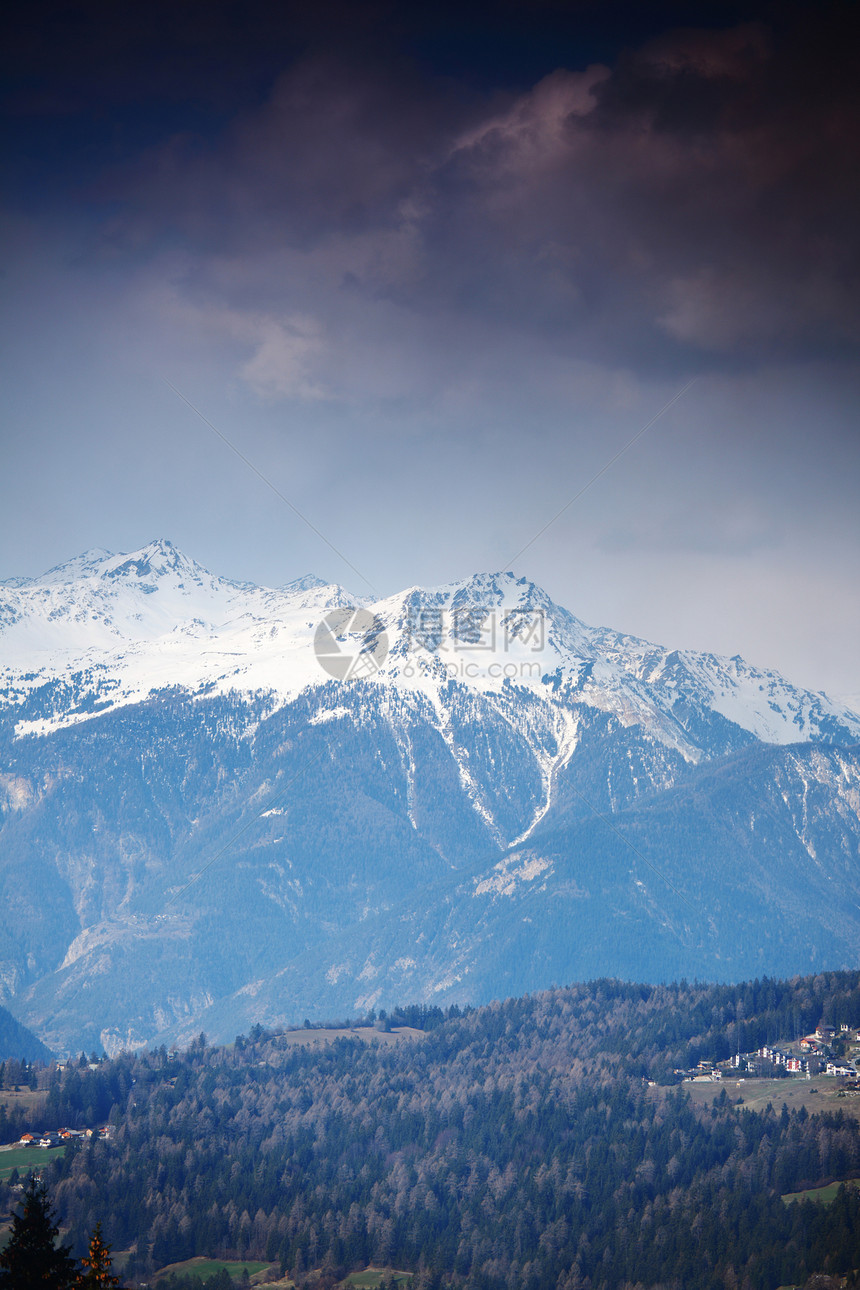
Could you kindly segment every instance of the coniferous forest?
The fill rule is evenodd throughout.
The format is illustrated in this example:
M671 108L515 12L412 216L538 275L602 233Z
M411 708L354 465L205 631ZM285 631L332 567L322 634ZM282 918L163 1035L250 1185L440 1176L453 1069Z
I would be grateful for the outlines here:
M765 980L742 986L643 986L600 981L466 1011L411 1008L376 1022L377 1026L417 1025L424 1033L388 1046L346 1037L310 1048L257 1028L228 1047L211 1047L202 1035L186 1052L143 1051L89 1068L53 1072L43 1121L81 1126L95 1115L110 1121L111 1135L53 1156L43 1174L72 1248L79 1256L97 1223L112 1251L132 1251L124 1278L152 1283L159 1268L194 1255L270 1261L299 1285L332 1286L350 1272L372 1265L411 1271L418 1287L530 1290L660 1286L773 1290L826 1276L860 1287L860 1191L844 1186L830 1205L782 1201L786 1193L860 1176L860 1124L852 1114L790 1112L778 1101L757 1113L738 1103L735 1085L720 1091L711 1105L694 1105L676 1070L800 1035L821 1022L860 1024L860 973L829 973L788 983ZM2 1198L7 1212L16 1199L6 1185Z

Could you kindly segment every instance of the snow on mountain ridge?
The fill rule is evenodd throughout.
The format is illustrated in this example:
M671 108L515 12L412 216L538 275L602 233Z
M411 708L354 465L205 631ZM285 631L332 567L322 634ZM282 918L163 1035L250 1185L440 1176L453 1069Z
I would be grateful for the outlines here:
M578 701L613 715L624 725L641 724L689 760L697 759L697 739L688 737L689 725L703 714L713 713L762 741L782 744L824 737L840 727L845 738L860 739L858 714L824 696L795 688L776 671L759 669L738 657L729 659L701 652L672 650L607 628L592 628L552 601L542 587L509 573L484 574L426 590L416 586L373 606L390 636L389 658L381 671L381 679L422 688L433 696L450 681L462 681L491 695L518 684L545 691L548 687L575 691ZM495 645L451 639L459 612L468 620L470 606L485 609ZM427 628L416 633L413 625L423 614ZM434 616L442 622L434 638L432 628Z
M29 580L30 585L48 585L75 581L82 577L95 575L98 569L107 561L115 558L115 553L104 548L91 548L67 561L62 562L43 573Z
M115 553L102 548L93 548L54 567L43 574L29 581L30 587L74 584L88 579L157 579L172 575L178 579L189 578L192 583L205 584L209 581L247 587L253 584L237 584L228 579L216 578L200 564L182 553L173 543L166 539L155 539L132 553Z
M56 710L51 717L23 724L20 731L37 733L94 715L81 701L89 696L101 701L108 687L111 707L140 701L156 690L178 686L190 690L273 690L288 698L318 675L310 643L318 620L328 609L351 602L344 589L307 575L277 590L217 577L163 539L130 553L88 552L19 587L5 586L0 594L0 702L19 704L29 693L50 682L67 682L73 697L70 711Z
M836 701L856 714L860 715L860 693L836 696Z
M0 702L14 706L47 682L68 682L75 697L44 718L22 722L21 731L38 732L95 715L81 700L88 696L114 707L142 700L155 691L178 686L190 692L269 692L281 703L331 680L314 654L314 635L323 616L333 608L357 604L372 609L386 632L388 648L380 669L364 679L425 695L435 709L440 732L448 730L451 684L482 694L506 722L521 720L510 695L527 691L557 712L546 724L569 753L571 733L565 714L582 705L607 713L623 726L640 725L691 761L699 757L695 723L716 716L766 742L783 743L829 737L860 738L860 716L822 696L798 690L778 674L710 654L671 650L609 629L588 627L531 581L508 572L484 573L436 587L413 587L374 603L350 596L343 588L307 574L276 590L220 578L162 539L131 553L115 554L95 548L18 587L5 583L0 594ZM550 783L555 758L535 746Z
M315 575L307 574L291 581L279 588L282 592L289 593L297 591L311 591L327 586L324 580L319 578ZM246 584L250 586L254 584Z

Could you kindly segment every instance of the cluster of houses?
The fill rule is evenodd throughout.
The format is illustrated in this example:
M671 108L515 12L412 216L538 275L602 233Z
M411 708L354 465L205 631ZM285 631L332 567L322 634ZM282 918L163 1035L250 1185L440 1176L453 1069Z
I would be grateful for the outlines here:
M857 1044L860 1040L860 1031L851 1028L843 1023L838 1030L821 1024L813 1034L805 1036L800 1042L800 1048L802 1052L826 1055L827 1051L834 1040L839 1040L845 1043Z
M683 1074L685 1079L700 1082L710 1082L722 1079L722 1071L711 1062L703 1060L699 1062L695 1070L684 1072L677 1070L675 1074Z
M800 1055L776 1047L764 1046L758 1050L758 1057L795 1074L823 1074L827 1076L855 1077L858 1073L854 1064L834 1058L829 1050L836 1039L857 1044L859 1033L843 1023L838 1031L829 1026L819 1025L813 1033L802 1038L799 1043ZM739 1064L739 1059L735 1059L735 1064Z
M710 1061L700 1061L696 1069L684 1073L687 1080L702 1081L718 1080L731 1070L762 1076L778 1066L793 1075L819 1075L855 1078L860 1074L855 1063L835 1058L829 1051L836 1039L853 1044L860 1043L860 1032L843 1023L838 1030L824 1025L818 1026L814 1033L803 1037L795 1047L799 1051L790 1051L785 1047L765 1045L753 1053L738 1054L729 1061L721 1064L722 1069Z
M18 1145L22 1147L40 1147L44 1149L50 1149L66 1145L75 1140L109 1139L110 1133L110 1126L106 1125L96 1129L77 1130L64 1128L42 1134L24 1133L19 1140Z
M825 1059L818 1053L809 1057L800 1057L777 1048L763 1046L758 1050L757 1057L776 1066L784 1067L791 1074L823 1074L827 1076L855 1076L857 1072L853 1065L833 1059ZM739 1066L745 1061L748 1070L755 1062L755 1058L733 1058L733 1064Z

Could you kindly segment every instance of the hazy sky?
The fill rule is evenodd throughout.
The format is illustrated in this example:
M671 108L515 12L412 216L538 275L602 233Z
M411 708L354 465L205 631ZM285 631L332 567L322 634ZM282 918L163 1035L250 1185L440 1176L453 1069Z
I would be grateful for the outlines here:
M276 585L310 570L366 594L369 588L168 388L171 382L383 593L503 567L691 379L685 394L512 564L581 617L672 644L743 654L813 688L860 694L860 437L858 431L860 120L851 6L564 3L554 0L432 7L386 2L271 6L180 0L133 5L29 3L4 42L7 177L2 218L4 408L0 492L0 577L36 573L92 545L123 551L164 535L216 572Z

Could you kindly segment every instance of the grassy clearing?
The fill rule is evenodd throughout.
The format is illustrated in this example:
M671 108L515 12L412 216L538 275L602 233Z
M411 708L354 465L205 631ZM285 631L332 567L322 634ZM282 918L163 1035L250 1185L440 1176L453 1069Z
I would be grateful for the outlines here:
M860 1097L848 1095L844 1092L844 1081L838 1078L818 1076L810 1080L789 1078L784 1079L728 1078L713 1082L685 1083L681 1086L689 1095L694 1105L710 1105L723 1091L734 1104L741 1098L743 1107L761 1112L770 1102L778 1114L784 1102L792 1112L804 1106L809 1114L825 1111L843 1110L847 1114L860 1119Z
M16 1168L23 1174L35 1168L42 1167L58 1156L65 1153L66 1147L62 1146L50 1149L23 1147L0 1148L0 1179L6 1180Z
M412 1273L389 1269L369 1268L363 1271L350 1274L342 1284L346 1286L354 1287L358 1290L376 1290L383 1280L388 1281L392 1276L398 1284L405 1284L412 1279Z
M162 1277L171 1273L182 1274L192 1274L204 1280L225 1269L235 1282L241 1280L244 1270L251 1277L270 1268L271 1263L251 1260L245 1261L227 1261L198 1256L182 1262L171 1264L161 1269L157 1276Z
M855 1188L860 1187L860 1179L850 1179L842 1181L837 1181L818 1188L809 1189L793 1193L784 1194L781 1199L787 1204L797 1201L807 1200L826 1205L832 1203L835 1199L839 1190L842 1185L850 1186Z
M47 1099L47 1091L23 1089L18 1091L10 1090L0 1090L0 1105L4 1105L9 1115L15 1110L22 1108L28 1112L42 1109Z
M112 1266L114 1274L121 1274L125 1271L132 1254L131 1249L122 1251L112 1250L111 1255Z

